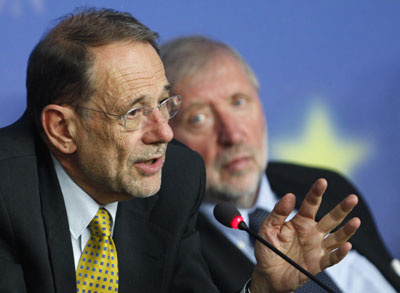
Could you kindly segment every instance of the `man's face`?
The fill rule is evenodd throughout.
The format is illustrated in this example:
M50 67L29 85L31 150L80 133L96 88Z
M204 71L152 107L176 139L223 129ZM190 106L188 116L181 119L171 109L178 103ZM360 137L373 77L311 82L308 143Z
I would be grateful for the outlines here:
M207 179L207 201L233 200L238 206L247 207L252 205L256 193L261 175L265 170L267 159L266 125L262 108L258 95L258 91L249 80L244 70L232 56L227 54L220 54L202 69L191 76L186 76L174 86L174 91L182 95L183 103L180 111L175 119L171 123L176 138L180 140L201 154L206 165Z
M172 131L168 124L159 111L155 110L147 116L148 122L143 128L133 131L126 131L123 121L116 117L84 109L85 115L79 119L79 126L76 132L77 149L75 162L80 173L78 184L91 193L95 193L99 202L107 202L135 197L146 197L155 193L160 189L161 171L165 158L166 145L173 137ZM89 102L84 105L85 107L123 116L127 112L133 108L144 106L154 107L169 96L169 85L166 79L163 64L154 49L149 44L121 42L93 49L96 59L90 76L97 91Z

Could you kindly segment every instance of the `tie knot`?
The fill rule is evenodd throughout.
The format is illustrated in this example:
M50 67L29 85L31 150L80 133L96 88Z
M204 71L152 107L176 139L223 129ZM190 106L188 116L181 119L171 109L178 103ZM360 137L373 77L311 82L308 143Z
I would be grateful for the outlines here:
M107 237L111 236L111 217L107 210L103 208L100 208L88 226L92 234L92 235L100 237Z

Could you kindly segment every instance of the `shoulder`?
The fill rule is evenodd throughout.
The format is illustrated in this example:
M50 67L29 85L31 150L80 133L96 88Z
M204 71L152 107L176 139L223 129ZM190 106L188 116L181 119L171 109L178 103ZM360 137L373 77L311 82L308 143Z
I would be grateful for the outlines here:
M199 154L189 148L175 139L169 143L167 150L165 164L164 163L160 192L167 192L170 200L173 198L178 202L198 205L198 202L203 195L203 193L205 182L205 170L203 162Z
M350 181L348 178L336 171L328 169L281 162L269 162L266 173L273 189L282 189L282 186L295 187L299 188L301 192L307 192L313 183L319 178L325 178L328 182L328 188L335 191L335 193L342 193L346 194L353 193L359 193L355 186ZM287 192L294 192L292 191L284 191Z
M10 125L0 129L0 160L27 156L31 156L35 154L35 132L33 126L33 121L32 123L25 113L19 120Z
M282 162L269 162L267 169L267 175L276 176L284 176L291 177L295 175L311 179L323 177L329 179L339 180L343 180L347 181L344 175L340 174L340 172L331 169L315 167L290 163Z
M346 197L350 194L356 194L359 198L359 203L352 213L353 216L372 219L369 209L359 190L344 176L336 171L320 168L280 162L272 162L268 164L266 173L269 182L272 189L279 198L288 193L294 193L296 196L296 208L298 208L308 192L313 183L320 178L325 178L328 183L328 187L326 191L320 208L316 218L320 218L332 209Z
M173 171L175 173L193 173L204 172L204 166L203 161L200 155L179 141L174 138L168 145L166 156L166 161L164 166L165 172Z
M188 158L196 158L196 159L200 158L200 155L178 140L177 139L173 139L168 145L167 153L171 156L177 156L183 159Z

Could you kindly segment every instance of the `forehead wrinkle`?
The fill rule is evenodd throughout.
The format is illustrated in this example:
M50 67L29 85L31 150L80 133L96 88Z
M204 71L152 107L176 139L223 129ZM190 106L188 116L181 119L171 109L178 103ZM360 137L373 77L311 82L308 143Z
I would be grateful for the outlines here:
M158 78L165 76L163 68L159 68L161 69L155 71L152 75L148 76L140 76L142 74L148 72L142 71L134 74L140 77L133 76L129 73L123 74L118 78L124 80L121 82L124 91L129 93L128 95L124 95L121 100L125 100L132 99L132 91L136 95L147 97L152 97L147 93L143 93L143 95L140 95L139 91L144 88L152 86L153 80L156 84ZM170 86L167 80L165 78L165 83L160 84L162 87L161 92L169 91Z
M141 76L148 72L144 71L142 71L134 73L132 77L132 72L122 73L122 70L120 70L121 74L120 78L123 79L126 84L133 84L134 87L137 83L143 83L154 79L155 80L157 79L157 75L163 74L164 72L163 68L161 66L161 68L155 71L154 72L152 75L148 76Z
M116 69L111 71L107 71L102 74L102 78L99 80L99 84L98 88L101 90L97 92L97 99L93 101L97 104L97 106L104 110L110 110L114 111L119 108L116 107L119 100L127 93L129 89L126 84L127 83L122 82L118 82L118 78L114 73L119 71ZM117 80L118 86L115 86Z
M109 110L118 111L126 110L127 103L133 104L135 98L143 96L144 97L157 95L168 90L168 82L165 76L164 68L160 58L150 64L146 64L144 68L138 65L138 68L134 65L127 63L127 64L119 62L113 64L99 67L96 75L100 77L98 80L99 82L97 86L100 90L97 95L104 102L104 106ZM148 87L149 93L142 89Z
M188 105L184 107L187 108L184 110L189 111L200 109L209 107L210 106L206 103L200 102L195 101L195 102L187 104Z

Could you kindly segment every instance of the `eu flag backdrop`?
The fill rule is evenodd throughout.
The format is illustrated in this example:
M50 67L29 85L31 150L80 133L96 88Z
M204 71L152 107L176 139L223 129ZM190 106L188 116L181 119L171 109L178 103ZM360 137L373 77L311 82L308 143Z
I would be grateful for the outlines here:
M23 112L25 107L25 74L27 59L31 50L45 30L59 17L80 6L108 7L128 11L154 30L159 32L161 43L173 37L191 34L203 34L224 41L236 48L253 67L260 80L261 87L260 92L267 118L270 146L269 151L270 159L292 161L334 169L348 176L359 188L370 207L383 237L394 256L400 259L400 234L396 224L400 221L400 171L400 157L397 153L400 149L400 97L400 2L396 0L323 1L319 0L290 1L286 0L274 1L204 0L200 1L156 0L139 1L123 0L52 1L48 0L1 0L0 5L1 52L0 57L0 127L15 121Z

